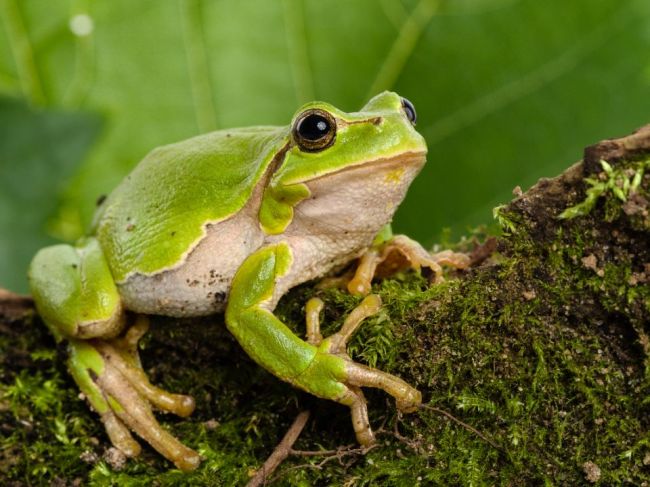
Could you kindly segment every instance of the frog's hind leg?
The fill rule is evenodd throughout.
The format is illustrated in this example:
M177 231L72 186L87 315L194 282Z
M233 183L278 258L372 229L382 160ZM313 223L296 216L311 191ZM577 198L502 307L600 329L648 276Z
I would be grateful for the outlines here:
M151 385L141 367L137 351L137 343L148 327L146 317L136 317L136 324L119 337L126 325L127 316L121 304L120 297L104 256L96 240L89 239L77 246L62 245L45 248L36 255L30 267L29 276L33 295L40 315L57 338L68 340L68 368L93 409L100 414L111 442L129 457L139 455L140 447L129 431L134 431L180 468L188 471L199 464L199 455L183 445L162 428L153 415L152 406L184 416L192 412L194 405L192 398L168 393Z
M372 279L377 276L387 276L405 268L412 268L416 270L423 268L429 268L434 273L436 282L442 281L442 265L459 269L463 269L469 267L470 259L466 254L453 252L449 250L434 254L429 253L417 242L403 235L395 235L390 240L372 247L360 258L356 271L347 284L347 289L351 294L360 295L366 295L370 292Z

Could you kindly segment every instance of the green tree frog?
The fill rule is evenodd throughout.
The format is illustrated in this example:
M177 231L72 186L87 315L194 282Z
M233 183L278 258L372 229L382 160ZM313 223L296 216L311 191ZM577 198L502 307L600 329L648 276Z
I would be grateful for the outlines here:
M414 268L427 267L440 275L440 264L462 267L467 264L465 256L450 253L433 256L412 240L384 232L412 180L423 167L427 150L425 140L414 128L416 116L412 103L392 92L383 92L372 99L358 112L346 113L324 102L310 102L298 110L288 127L263 126L217 131L153 150L98 207L89 236L72 245L57 245L39 250L29 268L29 279L38 312L57 339L67 340L69 371L94 410L99 414L112 443L128 456L137 456L141 448L132 435L133 431L183 471L194 469L201 463L198 453L184 445L158 424L152 408L187 416L195 409L191 396L170 393L151 385L140 363L136 345L148 327L147 314L187 317L225 313L226 326L249 356L275 376L317 396L349 406L356 438L364 446L374 441L362 387L379 387L395 398L398 409L407 412L418 409L422 394L400 378L352 361L346 351L346 341L363 320L380 308L379 296L369 294L377 266L396 253ZM347 283L350 292L366 296L337 333L324 339L319 332L319 314L323 305L316 297L306 304L306 340L299 338L272 313L279 299L293 286L331 273L358 258L358 267Z

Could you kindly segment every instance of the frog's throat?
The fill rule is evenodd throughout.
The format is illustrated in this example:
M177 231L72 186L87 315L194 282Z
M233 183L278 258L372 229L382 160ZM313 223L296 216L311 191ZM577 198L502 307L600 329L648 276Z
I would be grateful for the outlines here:
M285 232L294 219L294 209L303 201L313 195L311 190L313 186L318 185L323 181L335 179L359 171L371 171L375 173L384 175L385 182L394 187L401 187L406 188L425 163L426 151L405 151L392 156L362 161L323 174L268 185L265 189L260 210L258 214L261 227L266 235L277 235ZM408 172L410 177L402 178Z

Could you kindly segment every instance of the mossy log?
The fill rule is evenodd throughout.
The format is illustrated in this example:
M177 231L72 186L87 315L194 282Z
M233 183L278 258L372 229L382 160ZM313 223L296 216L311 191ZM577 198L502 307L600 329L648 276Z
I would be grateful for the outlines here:
M310 410L312 415L290 455L268 481L274 485L623 485L650 485L650 129L650 125L628 137L602 142L586 149L584 159L554 179L545 179L494 212L503 231L480 246L473 237L455 248L473 252L474 264L469 270L448 275L445 283L431 285L425 277L409 272L374 284L385 304L384 310L367 321L351 343L350 352L358 360L399 375L422 390L426 408L402 417L382 392L368 391L372 423L378 431L378 444L366 452L356 448L347 408L293 390L253 364L224 329L221 317L187 321L159 318L142 346L142 359L153 382L175 391L193 394L198 403L191 419L161 418L167 427L206 458L198 470L188 475L177 470L148 447L138 460L125 461L109 444L98 419L85 405L63 365L63 355L31 309L30 299L0 294L0 485L244 485L269 455L299 411ZM326 303L326 332L335 329L359 300L337 290L316 291L313 284L299 287L283 299L277 312L302 335L305 300L317 293Z

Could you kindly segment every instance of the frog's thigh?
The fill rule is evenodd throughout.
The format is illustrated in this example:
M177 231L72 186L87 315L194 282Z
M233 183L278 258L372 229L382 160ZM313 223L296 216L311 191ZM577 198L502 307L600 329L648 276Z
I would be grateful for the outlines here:
M46 248L36 255L30 268L30 282L37 307L44 320L57 336L67 338L69 354L68 367L75 380L95 411L100 414L112 443L128 456L136 456L141 448L131 435L130 430L136 432L156 449L183 470L190 470L197 467L200 461L198 454L183 445L160 426L151 410L151 404L183 416L190 414L195 405L190 397L167 393L151 385L141 368L137 354L137 341L147 329L146 318L139 316L131 329L121 338L114 338L124 328L124 313L117 290L103 254L96 240L91 239L76 247L65 245Z
M29 271L30 285L38 311L43 319L56 335L83 339L100 337L104 338L116 336L124 326L124 314L119 295L103 253L96 239L92 238L77 246L58 245L45 248L38 252L32 261Z

